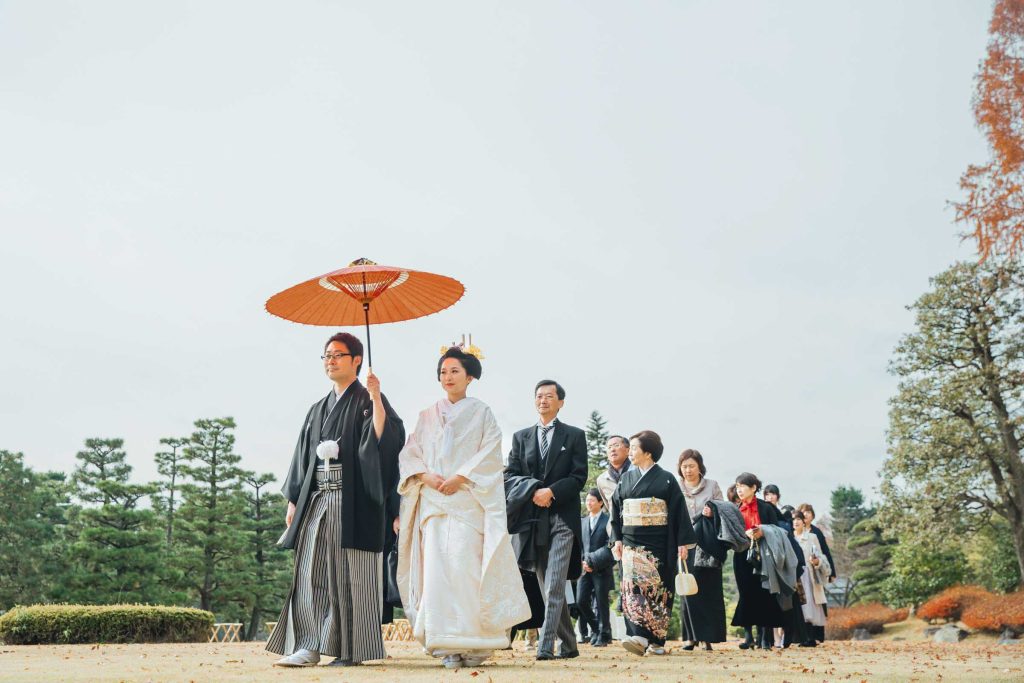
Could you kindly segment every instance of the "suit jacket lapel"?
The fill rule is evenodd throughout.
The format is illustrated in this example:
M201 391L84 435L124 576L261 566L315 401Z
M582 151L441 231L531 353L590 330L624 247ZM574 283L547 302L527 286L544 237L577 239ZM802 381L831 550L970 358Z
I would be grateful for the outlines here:
M555 460L560 455L561 449L564 444L566 435L566 430L561 422L557 422L553 430L552 437L545 463L544 475L545 479L549 475Z
M589 514L582 524L582 546L585 552L590 552L590 539L591 537L590 520Z

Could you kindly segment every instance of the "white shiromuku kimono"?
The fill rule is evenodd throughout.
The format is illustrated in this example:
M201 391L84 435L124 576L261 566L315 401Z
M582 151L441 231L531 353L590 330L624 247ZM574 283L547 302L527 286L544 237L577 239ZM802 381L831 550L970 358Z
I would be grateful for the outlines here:
M501 431L489 407L479 400L467 397L453 404L445 398L420 413L416 427L399 456L401 505L397 578L404 610L417 640L435 657L457 654L483 656L509 645L508 629L530 617L530 609L507 529L501 450ZM421 483L415 475L434 472L446 479L458 474L470 481L449 497Z
M803 616L807 623L817 626L825 626L826 616L823 606L827 602L824 587L831 572L831 567L827 558L824 554L814 533L809 530L795 536L801 547L805 558L805 569L801 577L807 602L802 607ZM816 569L811 563L811 556L819 558L820 564Z

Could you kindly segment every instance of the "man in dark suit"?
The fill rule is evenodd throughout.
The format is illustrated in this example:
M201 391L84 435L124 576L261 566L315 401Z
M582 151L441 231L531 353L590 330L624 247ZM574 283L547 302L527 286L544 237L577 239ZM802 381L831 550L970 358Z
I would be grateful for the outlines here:
M580 613L581 635L587 630L591 631L590 644L599 647L607 646L611 640L609 594L613 584L613 573L614 559L609 546L609 536L607 532L608 514L604 511L600 492L596 487L588 492L585 503L589 514L581 517L583 550L582 573L577 585L577 606Z
M538 638L537 660L555 660L554 643L556 636L561 642L558 657L564 659L577 657L579 653L565 595L566 581L578 579L582 566L582 531L579 496L588 474L586 437L583 430L558 422L557 415L564 404L565 390L554 380L542 380L535 386L535 406L540 418L537 423L514 434L505 476L536 480L536 487L532 495L533 517L529 530L517 534L513 541L522 568L535 572L545 601L545 619Z

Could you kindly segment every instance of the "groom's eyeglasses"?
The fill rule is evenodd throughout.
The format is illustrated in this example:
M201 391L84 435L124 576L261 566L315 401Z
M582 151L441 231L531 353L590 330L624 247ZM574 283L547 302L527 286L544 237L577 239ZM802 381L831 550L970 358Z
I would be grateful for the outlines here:
M326 354L321 356L322 361L335 360L340 360L346 356L350 357L354 357L354 354L348 353L335 353L331 354Z

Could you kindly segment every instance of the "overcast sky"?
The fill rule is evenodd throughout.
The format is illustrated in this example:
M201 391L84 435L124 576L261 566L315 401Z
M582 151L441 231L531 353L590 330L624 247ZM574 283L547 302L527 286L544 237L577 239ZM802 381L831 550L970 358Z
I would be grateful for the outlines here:
M504 2L0 2L0 448L22 452L32 468L70 470L86 437L123 437L138 480L156 476L151 459L161 437L189 434L196 418L234 416L244 467L284 475L306 409L329 389L318 357L332 329L295 325L266 314L263 302L275 292L360 258L457 277L468 290L456 307L421 320L374 328L374 365L386 393L412 429L418 411L441 396L434 373L439 346L469 331L485 352L484 377L470 392L492 406L506 436L533 422L534 380L553 376L568 389L562 420L581 427L596 408L616 433L653 429L663 436L669 467L684 447L702 450L711 476L724 484L746 469L781 487L784 501L828 507L829 490L842 483L873 490L886 449L887 403L896 385L886 369L895 342L913 326L905 307L928 288L928 277L974 252L952 221L958 176L987 153L971 116L972 78L985 49L989 2Z

